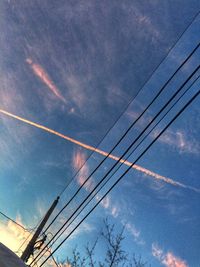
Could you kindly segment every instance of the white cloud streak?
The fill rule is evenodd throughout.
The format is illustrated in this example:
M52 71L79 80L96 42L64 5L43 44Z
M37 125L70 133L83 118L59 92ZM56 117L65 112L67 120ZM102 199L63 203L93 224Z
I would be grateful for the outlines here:
M88 150L93 151L104 156L120 162L128 166L132 166L132 168L137 170L145 174L154 178L155 179L163 181L174 186L190 189L194 191L199 192L199 189L194 188L173 180L173 179L160 175L154 172L135 164L134 166L131 162L130 162L120 158L114 155L109 153L102 150L86 144L86 143L81 142L63 134L39 124L13 114L2 109L0 109L0 113L4 115L8 116L23 122L27 124L35 127L52 134L57 136L82 147Z
M181 153L198 154L199 154L200 148L200 143L190 137L188 138L185 132L181 130L171 131L172 130L167 130L159 139L159 141L172 147L178 150L180 154ZM156 135L157 135L156 131L155 134Z

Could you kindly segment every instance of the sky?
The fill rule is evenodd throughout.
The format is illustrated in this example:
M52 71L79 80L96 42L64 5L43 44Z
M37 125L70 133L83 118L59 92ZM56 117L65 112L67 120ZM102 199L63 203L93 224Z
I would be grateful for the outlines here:
M122 1L69 1L46 1L5 0L0 3L0 186L0 210L28 229L34 229L57 196L63 192L53 216L58 212L113 147L128 128L150 102L165 83L199 43L200 9L200 2L195 0L187 1L145 1L128 0ZM199 96L165 132L126 175L56 253L56 257L61 260L72 254L72 248L78 245L81 251L88 242L93 242L100 232L105 218L114 224L117 232L125 225L123 246L128 253L135 253L155 267L198 267L200 263L199 249L200 245L200 232L199 228L200 212L200 183L199 178L200 142L199 138L200 126L200 101ZM92 176L66 210L50 228L50 232L54 233L92 190L100 180L122 155L127 148L199 64L200 49L198 48L154 103L134 126L119 145ZM191 87L181 100L130 157L123 163L105 187L94 199L78 219L77 223L140 154L195 92L199 89L199 79L192 85L199 74L198 70L184 88ZM21 253L24 246L18 249L27 237L31 238L31 234L0 215L0 241L16 252ZM103 255L104 249L100 245L97 255ZM54 266L50 260L45 266Z

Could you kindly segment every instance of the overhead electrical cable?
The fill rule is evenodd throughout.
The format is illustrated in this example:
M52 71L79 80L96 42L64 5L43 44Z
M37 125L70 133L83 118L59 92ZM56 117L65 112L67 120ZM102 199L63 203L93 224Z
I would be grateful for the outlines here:
M178 102L181 97L187 92L198 78L198 76L192 83L189 87L179 98L176 102ZM132 154L138 146L142 143L149 133L143 138L143 139L131 153ZM171 98L171 100L173 100L173 96L174 98L176 94L177 96L178 90ZM79 208L77 208L73 214L73 217L77 211L80 207L81 206L80 204ZM183 85L181 87L183 88L185 85L187 81L185 81ZM168 110L168 112L162 117L165 117L170 110ZM70 219L71 221L72 215L68 220L67 222L69 222ZM189 76L189 80L191 77L194 73L191 73L193 74ZM179 186L180 184L183 188L184 186L184 185L180 183ZM121 164L119 167L124 163L122 161ZM199 67L197 67L197 69L198 71ZM114 172L115 173L119 168ZM170 108L171 109L174 105ZM129 154L128 158L130 156ZM196 72L196 70L194 71L195 72ZM63 230L62 233L64 232ZM56 240L58 239L57 237ZM179 89L180 91L180 88ZM169 104L169 101L168 102ZM109 172L110 174L110 171ZM96 187L95 188L96 190ZM52 239L53 241L53 238Z
M192 23L194 21L192 21L185 31L184 32L187 30ZM199 12L198 12L195 17L194 20L199 14ZM182 32L182 34L181 37L183 34ZM172 49L171 48L171 50L172 50Z
M156 71L163 63L167 58L171 52L176 46L177 44L183 36L191 26L198 16L199 16L200 12L200 11L198 11L186 28L184 30L177 39L176 41L171 47L168 51L167 53L162 59L158 65L156 65L156 66L151 73L140 87L136 94L128 103L125 108L117 119L111 127L110 127L101 140L97 145L96 148L100 145L108 134L114 127L123 115L130 105L135 99L136 98L147 83L153 76ZM60 193L59 196L61 196L65 191L73 180L83 167L89 159L94 153L96 151L93 151L87 158L86 160L75 173L71 178L64 188ZM199 46L199 45L192 51L194 52L196 51ZM180 65L184 65L185 62L184 62Z
M18 251L15 251L16 254L20 254L20 252L22 252L21 248L22 248L27 241L28 241L32 234L34 230L32 231L31 231L27 237L21 244L17 250Z
M39 267L43 266L44 264L63 244L72 234L81 224L93 211L99 204L118 183L128 172L132 167L130 165L128 168L116 181L109 189L98 201L94 206L83 218L76 226L64 239L52 252L40 265ZM172 119L164 128L152 141L146 148L137 158L132 164L133 165L137 163L150 148L158 139L165 131L181 114L192 102L196 99L200 92L200 90L199 89L181 109Z
M199 74L192 83L174 103L169 109L159 120L153 127L144 137L134 149L126 158L125 160L127 160L144 141L160 123L169 113L181 99L198 80L200 77L200 75ZM124 163L120 163L120 164L116 170L112 174L96 192L92 196L92 197L84 206L73 219L63 230L52 243L51 246L53 246L57 240L61 237L71 224L73 224L78 217L89 204L98 194L102 189L108 182L117 172L123 164ZM191 189L195 190L195 189L191 187ZM200 190L198 191L199 193L200 191Z
M183 31L178 40L181 38L186 31L191 25L195 19L199 14L199 12L198 12L190 23L184 31ZM140 89L141 90L146 83L153 74L155 71L162 63L166 57L160 62L160 63L154 70L150 76L144 84ZM29 230L25 228L21 225L10 218L6 216L6 217L14 223L21 227L22 228L26 231L30 231ZM66 187L65 186L64 190L59 194L62 195L64 191L65 191L69 184L69 182ZM169 54L172 49L173 49L176 44L169 50L169 51L167 55ZM120 119L118 117L118 119L114 124L112 127L116 124L115 123ZM128 105L129 107L130 103L132 103L132 99ZM138 91L135 97L134 98L138 95L139 91ZM121 117L123 114L123 113L119 116ZM3 216L5 215L0 212ZM93 151L92 155L94 153ZM85 164L84 162L83 166ZM80 167L79 171L81 169ZM74 178L76 176L75 174ZM126 106L126 108L125 111L127 108ZM78 172L77 173L78 175Z
M145 128L135 139L132 143L126 150L120 158L111 168L103 178L97 184L94 188L88 195L81 203L68 219L64 224L56 233L54 236L54 239L64 227L74 215L81 207L84 203L94 192L101 184L105 179L108 175L123 158L130 150L133 146L139 139L148 128L162 112L168 105L176 96L182 89L197 71L199 70L200 66L200 65L195 68L195 70L189 76L185 81L179 88L171 97L165 104L157 113L154 117L148 124ZM50 243L52 241L49 241L49 242L43 249L36 257L35 259L37 259L39 256L46 248ZM69 200L65 206L66 207L70 202ZM52 222L53 222L56 220L54 219ZM88 176L91 177L91 174ZM47 227L46 231L49 227ZM87 177L86 182L88 179ZM83 185L85 183L84 181ZM50 226L52 224L51 222Z
M60 267L55 259L53 255L51 255L50 255L54 263L57 267ZM48 250L50 254L51 254L51 250L50 249Z
M107 155L95 168L89 176L74 194L71 198L67 203L58 213L47 227L44 232L46 232L49 228L63 211L76 196L87 182L90 178L96 171L106 160L121 142L128 133L133 127L140 119L145 113L149 108L156 100L158 98L165 88L175 76L178 72L188 60L189 60L199 47L200 46L200 42L193 50L189 55L181 64L176 70L171 77L167 80L159 91L152 100L138 117L129 127L119 140L115 145L110 151ZM78 174L80 170L79 170L76 175ZM123 161L123 158L119 158L122 159Z
M34 229L28 229L26 228L22 225L8 216L4 213L0 211L0 214L10 221L11 221L18 226L24 230L24 231L29 232L33 230Z
M27 237L21 244L17 250L16 252L17 254L20 253L21 248L24 246L24 245L29 239L32 234L39 225L41 221L42 221L44 217L42 217L37 224L33 229L31 229L30 233ZM39 236L40 237L42 234Z
M145 128L133 142L123 154L120 158L118 162L116 162L108 172L102 179L89 194L85 199L85 200L81 202L81 203L78 207L69 218L67 222L60 228L55 235L55 236L62 230L69 220L71 220L71 219L77 211L84 203L93 193L96 189L108 175L120 161L124 156L132 147L139 139L142 135L152 123L160 114L167 106L173 99L182 89L196 72L199 70L200 66L200 65L195 68L195 69L180 87L167 102L159 111L155 116L149 123ZM36 260L42 251L37 255ZM51 241L46 245L47 246L49 245ZM43 251L45 248L44 246Z

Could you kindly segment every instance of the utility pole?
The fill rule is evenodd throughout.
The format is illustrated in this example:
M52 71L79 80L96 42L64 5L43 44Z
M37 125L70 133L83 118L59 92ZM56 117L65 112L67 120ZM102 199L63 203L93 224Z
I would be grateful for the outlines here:
M35 232L35 233L27 246L24 251L21 257L21 259L25 262L27 262L29 258L33 253L34 251L34 247L37 240L42 230L46 223L56 206L59 200L59 197L57 197L57 198L53 203L50 208L47 212L44 218L40 224Z

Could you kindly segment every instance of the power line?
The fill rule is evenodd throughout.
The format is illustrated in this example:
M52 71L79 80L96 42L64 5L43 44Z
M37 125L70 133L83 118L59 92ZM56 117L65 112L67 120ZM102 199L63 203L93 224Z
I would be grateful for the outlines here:
M53 246L48 247L47 252L49 252L52 259L54 263L57 267L60 267L53 255L51 255L51 251L52 247ZM48 233L52 235L52 233L50 232ZM39 263L37 262L33 263L35 264ZM32 257L34 260L33 254ZM47 238L48 238L48 237L47 236Z
M67 221L64 226L68 223L82 205L90 196L91 194L88 195L88 196L79 206L70 217ZM179 100L194 83L198 78L195 79L195 80L189 87L179 98L175 103L177 103ZM180 87L179 89L171 98L165 105L164 108L168 103L169 105L170 100L174 100L173 99L177 94L180 90ZM131 153L131 154L136 150L138 146L142 143L149 133L143 139ZM108 172L102 179L103 181L111 171L114 168L111 168ZM155 119L156 116L157 118L158 112L157 114L151 122L146 127L143 131L144 133L145 131L145 130ZM95 187L91 193L95 192L96 189L101 182L99 183L98 183L96 187ZM164 118L171 109L172 109L175 104L167 111L167 113L163 116ZM187 79L181 87L182 88L183 88L187 81ZM104 183L104 184L101 188L104 186L111 177ZM194 73L192 73L189 77L188 79L192 78L191 77ZM157 125L161 120L154 126L155 128ZM120 166L119 167L124 163L122 162ZM52 238L50 242L49 243L54 239ZM197 69L198 71L199 67L197 67ZM115 173L119 168L114 172ZM65 230L61 232L63 233ZM61 235L60 233L59 238ZM151 129L150 133L152 131ZM127 153L127 152L128 151L124 152ZM92 195L93 197L95 196L93 195ZM61 230L63 228L62 226ZM194 71L195 72L196 72L196 70ZM130 155L127 157L128 158ZM82 208L81 211L83 210ZM54 237L55 238L56 234ZM56 240L58 239L57 237ZM113 173L112 175L114 175ZM98 191L99 193L99 190Z
M39 225L40 224L44 217L42 217L34 228L32 229L31 230L30 234L28 236L22 243L19 247L17 251L15 252L18 253L19 253L21 248L22 248L25 243L27 242L31 235L34 231ZM42 235L41 233L40 237Z
M34 263L34 266L38 267L38 263L36 263L38 262ZM34 261L34 256L32 254L31 256Z
M132 165L128 167L128 168L117 180L104 195L100 199L95 205L83 218L72 231L71 233L67 235L64 239L53 251L50 256L49 256L43 261L39 267L43 266L46 261L54 254L71 235L81 224L92 212L99 204L103 199L117 184L128 172L132 167L135 164L139 161L142 157L149 149L158 139L165 131L181 114L195 99L198 95L199 95L200 91L199 89L196 94L191 98L190 99L181 109L173 118L164 128L156 137L147 147L140 155L132 164Z
M197 46L193 52L195 52L198 47ZM182 63L183 65L187 60L187 59ZM180 66L176 72L182 67ZM191 23L187 28L188 29L190 25L191 25L193 21ZM196 16L200 13L198 11L198 14ZM185 29L184 33L186 31ZM51 225L53 223L52 221ZM171 79L173 78L172 76ZM199 46L199 45L198 44L198 46ZM191 55L190 54L190 56L191 56ZM175 77L175 74L174 75ZM168 82L169 82L169 81L168 80ZM65 207L66 207L66 206L65 205ZM62 212L62 211L61 210L61 212ZM60 213L59 212L59 214L60 214ZM50 228L50 225L49 226ZM47 227L47 229L48 229L48 228Z
M10 221L11 221L18 226L24 230L24 231L29 232L33 229L28 229L26 228L22 225L13 219L8 216L4 213L0 211L0 214Z
M167 115L175 106L180 100L189 90L195 83L200 77L200 74L185 91L175 102L170 108L162 117L145 136L140 142L134 149L127 157L125 160L129 160L128 159L135 151L140 145L150 134L159 124ZM120 164L116 170L114 172L95 193L92 197L84 206L73 219L63 230L59 235L53 242L51 245L52 247L55 243L67 229L78 217L81 213L89 204L96 196L107 183L114 175L119 169L123 164L124 163L120 163Z
M158 112L154 117L148 124L145 128L132 143L126 150L120 158L111 168L103 178L97 184L94 188L88 195L81 203L72 214L64 224L56 233L54 236L54 237L59 234L59 233L74 215L81 207L88 198L89 200L89 198L98 187L105 179L108 175L123 158L129 151L132 147L139 139L148 128L153 122L162 112L174 98L182 89L191 78L198 70L200 68L200 64L198 67L196 67L194 71L189 76L185 81L173 95ZM44 249L49 245L52 240L50 240L50 241L37 256L35 259L37 259ZM65 205L66 208L66 206L69 202ZM89 178L91 176L90 174ZM86 180L88 180L87 178ZM47 228L48 230L48 227Z
M175 76L178 72L183 66L192 56L197 50L199 48L200 44L200 42L193 50L189 55L181 64L169 79L167 80L159 91L156 95L134 122L130 125L126 131L115 145L110 151L104 159L99 163L88 177L84 182L74 194L71 198L67 203L58 213L47 227L44 232L46 232L49 228L55 221L58 217L63 211L71 202L76 196L87 182L90 178L97 170L106 160L121 142L128 133L133 127L140 119L145 113L149 108L156 100L158 98L165 88ZM77 175L82 167L81 167L76 174ZM124 158L119 158L122 159Z
M59 267L59 266L54 257L53 256L52 254L51 256L53 261L57 267Z
M30 233L27 237L21 244L15 253L19 254L21 252L19 251L23 251L21 249L23 246L28 240L33 232L34 231L30 232Z
M53 255L51 255L51 251L49 249L50 256L52 259L54 263L57 267L59 267L59 266Z
M100 141L97 145L96 148L100 145L108 134L114 127L123 115L130 105L135 99L136 98L147 83L153 76L156 71L162 64L166 59L186 32L190 27L199 15L200 13L200 11L198 11L191 21L185 29L180 35L176 41L171 47L168 51L167 53L162 59L159 64L155 67L151 73L145 81L140 87L135 96L130 100L125 108L117 119L114 123L108 130ZM64 188L60 193L59 196L61 196L65 191L73 180L83 167L89 159L94 153L96 151L93 151L87 158L86 160L71 178L70 180Z

